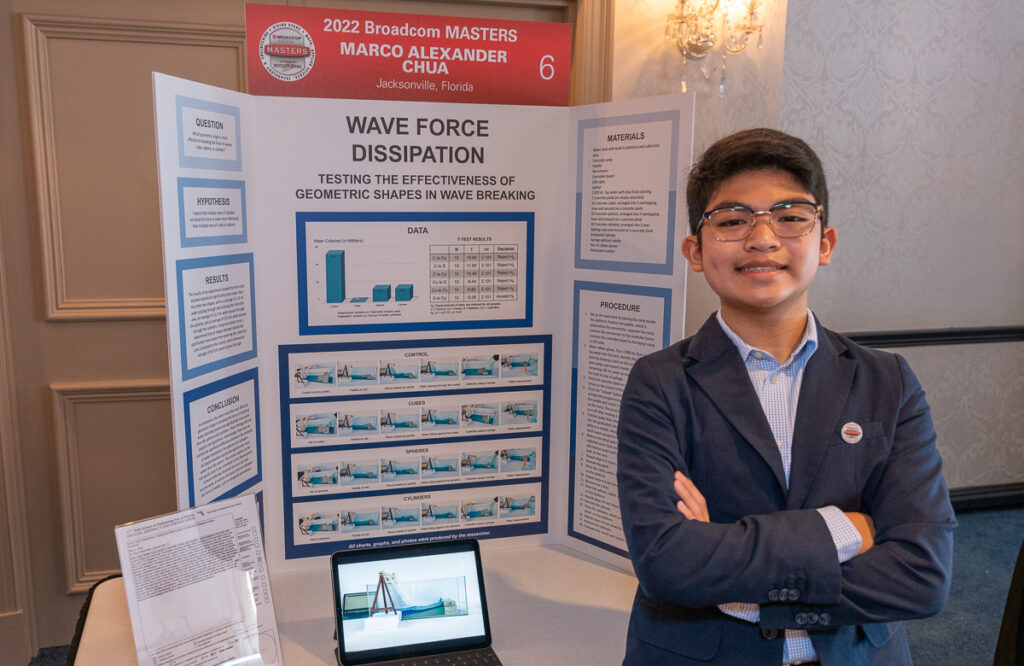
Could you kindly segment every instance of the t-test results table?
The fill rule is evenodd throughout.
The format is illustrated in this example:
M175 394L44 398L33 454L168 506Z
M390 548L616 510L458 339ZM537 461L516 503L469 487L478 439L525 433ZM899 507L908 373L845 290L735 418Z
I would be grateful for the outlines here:
M449 245L431 245L429 249L431 278L430 293L431 302L513 301L518 297L519 257L519 244L453 244Z

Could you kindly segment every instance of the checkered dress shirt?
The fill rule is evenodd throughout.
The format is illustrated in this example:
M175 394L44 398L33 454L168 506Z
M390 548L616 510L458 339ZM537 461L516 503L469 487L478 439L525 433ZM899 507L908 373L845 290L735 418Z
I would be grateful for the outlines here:
M808 310L807 321L803 335L789 359L780 364L770 353L752 347L742 340L724 321L719 311L717 319L724 332L737 347L780 451L788 487L792 457L792 439L797 405L804 369L818 346L817 331L813 314ZM840 509L834 506L827 506L818 509L826 523L836 546L839 563L845 562L855 556L861 546L861 537L853 525ZM817 654L806 631L786 629L782 663L817 660ZM718 605L722 611L734 617L752 622L759 622L759 608L757 604L734 602Z

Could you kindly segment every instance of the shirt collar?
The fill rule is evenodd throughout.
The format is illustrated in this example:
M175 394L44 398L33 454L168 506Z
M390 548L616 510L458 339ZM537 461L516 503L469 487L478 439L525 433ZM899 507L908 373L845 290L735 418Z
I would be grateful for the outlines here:
M787 365L805 353L808 358L813 354L818 345L817 327L813 313L808 309L804 332L793 353L784 365ZM748 344L734 331L725 323L720 310L716 314L717 320L723 331L736 347L745 363L755 351L770 356L768 352L755 348Z

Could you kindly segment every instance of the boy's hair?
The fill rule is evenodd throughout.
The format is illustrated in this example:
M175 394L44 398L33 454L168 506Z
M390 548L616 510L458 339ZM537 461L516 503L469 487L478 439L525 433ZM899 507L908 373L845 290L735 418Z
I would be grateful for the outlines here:
M740 173L753 170L772 169L780 170L790 174L823 206L821 217L822 229L828 224L828 192L824 171L817 155L803 140L774 129L756 128L741 131L719 140L707 148L696 164L691 170L687 186L687 198L690 232L696 234L698 224L716 188L725 180Z

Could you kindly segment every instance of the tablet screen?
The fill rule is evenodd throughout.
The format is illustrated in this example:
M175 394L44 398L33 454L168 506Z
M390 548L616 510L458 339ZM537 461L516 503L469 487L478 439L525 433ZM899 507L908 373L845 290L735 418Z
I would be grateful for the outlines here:
M342 663L349 664L441 653L490 645L490 638L478 546L475 540L334 553L332 564L336 617Z

